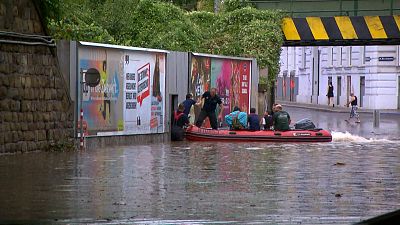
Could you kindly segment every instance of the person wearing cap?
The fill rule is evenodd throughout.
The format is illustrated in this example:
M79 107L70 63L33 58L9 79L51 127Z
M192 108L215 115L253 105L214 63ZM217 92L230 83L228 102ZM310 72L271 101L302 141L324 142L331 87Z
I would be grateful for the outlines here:
M235 106L232 112L229 114L225 116L225 121L229 126L231 130L238 130L245 129L247 125L247 115L245 112L241 112L240 108L237 106Z
M275 112L273 115L273 120L274 130L281 131L285 131L290 130L290 128L289 126L291 122L290 116L287 112L282 110L282 106L279 104L278 103L275 107Z

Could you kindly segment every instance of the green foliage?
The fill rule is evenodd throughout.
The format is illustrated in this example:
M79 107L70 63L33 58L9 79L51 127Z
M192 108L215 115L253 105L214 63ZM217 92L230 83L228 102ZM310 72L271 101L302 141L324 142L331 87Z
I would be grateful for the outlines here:
M247 7L253 7L253 4L248 0L224 0L223 5L222 3L221 11L224 12L231 12L236 10L239 9Z
M280 49L283 42L283 37L280 26L283 15L280 11L266 10L258 10L252 7L249 0L225 0L221 6L221 12L217 14L212 13L213 7L213 0L200 0L193 4L194 0L177 0L161 2L153 0L44 0L50 2L49 6L58 8L62 14L58 16L49 14L49 28L54 37L60 39L79 40L118 44L150 48L158 48L170 50L199 52L224 55L256 58L260 68L268 68L269 74L268 84L272 84L279 69L279 59ZM197 8L206 10L188 12L184 10L192 10Z
M152 48L160 48L179 51L196 51L200 42L199 31L191 22L184 11L178 7L169 3L162 3L149 0L141 0L138 4L134 13L130 20L130 24L126 28L129 36L125 40L130 37L130 44L136 46Z
M182 8L183 9L190 11L196 10L197 4L197 0L164 0L164 2L168 2L173 4L177 6Z
M212 0L198 0L197 3L197 10L200 11L210 12L214 12L214 1Z
M61 9L61 4L60 0L34 0L35 2L38 6L42 16L46 19L54 18L55 19L60 19L61 12L60 7Z
M81 40L94 42L107 43L115 43L114 39L106 30L101 27L94 24L95 23L87 24L83 21L78 22L67 19L65 19L58 21L51 19L48 23L48 30L52 33L54 38L58 39L75 40Z
M250 57L256 58L260 68L268 68L269 74L269 82L271 85L279 71L279 59L280 51L283 41L283 37L280 26L283 15L278 11L272 11L260 10L250 7L246 7L227 12L218 14L217 19L211 30L215 33L208 39L204 48L210 50L210 53L217 54Z

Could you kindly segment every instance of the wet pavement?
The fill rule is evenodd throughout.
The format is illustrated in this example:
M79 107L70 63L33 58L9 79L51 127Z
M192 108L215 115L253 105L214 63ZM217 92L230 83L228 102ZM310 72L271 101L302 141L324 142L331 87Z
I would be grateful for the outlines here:
M382 115L380 128L373 128L370 115L361 115L362 124L348 123L344 121L348 114L337 112L320 112L297 108L286 107L294 121L306 117L311 119L319 126L333 131L333 142L316 144L223 143L182 142L136 146L112 147L82 152L45 152L0 156L0 223L41 224L80 224L84 223L101 224L310 224L350 224L400 208L400 123L398 115Z

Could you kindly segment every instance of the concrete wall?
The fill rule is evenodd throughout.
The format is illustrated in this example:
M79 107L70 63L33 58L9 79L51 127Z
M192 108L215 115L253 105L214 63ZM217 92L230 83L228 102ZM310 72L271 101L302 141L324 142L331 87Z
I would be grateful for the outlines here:
M85 148L88 150L93 150L91 149L110 147L114 146L129 145L144 145L154 143L161 143L170 141L170 137L168 132L163 134L152 134L134 135L130 135L108 136L103 136L97 137L95 136L91 137L87 137L85 141L86 141Z
M55 48L48 43L36 44L38 40L23 35L25 34L46 35L34 3L29 0L22 0L16 1L6 0L0 2L0 129L0 153L8 153L50 149L57 143L71 142L73 117L72 116L72 105L65 86L65 81L59 71ZM14 32L14 37L7 36L7 32ZM19 41L13 43L9 41Z
M166 71L167 69L166 78L166 94L168 97L166 103L166 119L165 117L166 125L166 131L170 131L172 116L172 112L177 108L179 103L184 101L187 93L188 93L189 75L189 52L170 52L167 54Z
M252 67L251 90L251 94L250 107L252 108L256 108L256 112L264 111L264 109L259 109L258 106L259 106L258 101L258 93L259 73L259 68L256 60L254 58L252 61Z

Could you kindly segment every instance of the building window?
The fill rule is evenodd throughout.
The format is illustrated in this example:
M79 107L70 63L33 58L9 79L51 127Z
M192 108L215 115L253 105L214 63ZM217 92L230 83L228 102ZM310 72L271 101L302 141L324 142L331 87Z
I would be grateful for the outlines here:
M339 61L340 59L339 63L339 67L342 67L343 55L343 47L340 47L340 54Z
M400 46L397 46L397 65L400 66Z
M290 69L289 68L289 47L286 47L286 70Z
M360 49L360 59L359 57L360 62L360 66L364 66L366 61L366 46L361 46Z
M296 49L298 48L294 47L293 48L293 67L295 70L297 66L296 63L296 56L297 52Z
M301 55L302 53L301 64L301 68L304 69L306 68L306 47L302 47L301 50L302 48Z
M330 46L332 47L328 47L328 52L327 56L328 60L327 59L328 63L328 67L333 67L334 55L334 47Z
M348 49L348 53L347 51L348 55L347 53L348 57L348 66L351 67L352 65L352 46L349 46Z

